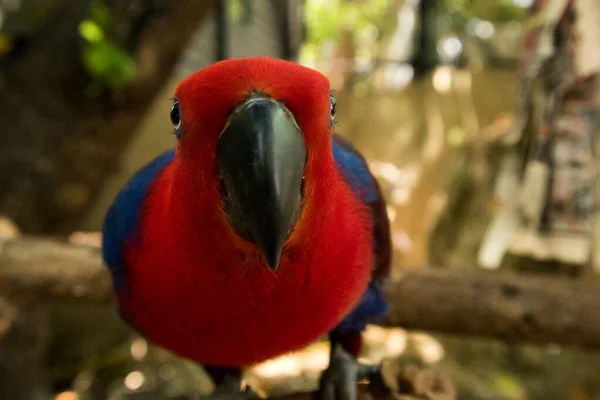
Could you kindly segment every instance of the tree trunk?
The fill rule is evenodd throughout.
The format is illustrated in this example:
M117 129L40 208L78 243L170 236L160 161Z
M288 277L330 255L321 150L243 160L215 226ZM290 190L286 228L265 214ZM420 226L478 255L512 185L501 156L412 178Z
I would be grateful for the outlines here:
M439 14L440 4L438 0L419 0L418 15L419 20L418 25L417 34L415 38L415 51L411 63L414 69L414 73L416 77L422 77L426 75L434 69L438 63L437 46L438 36L439 38L437 18Z
M71 0L56 0L52 5L43 24L37 31L13 36L14 50L0 59L0 128L0 212L14 219L26 232L69 232L75 228L105 179L118 165L119 151L132 135L137 124L169 75L186 43L214 2L187 0L173 2L166 0L143 2L137 0L105 1L111 10L114 29L112 39L134 57L138 72L133 83L119 90L105 91L96 97L88 96L91 80L81 61L82 39L78 32L80 22L87 16L86 2Z

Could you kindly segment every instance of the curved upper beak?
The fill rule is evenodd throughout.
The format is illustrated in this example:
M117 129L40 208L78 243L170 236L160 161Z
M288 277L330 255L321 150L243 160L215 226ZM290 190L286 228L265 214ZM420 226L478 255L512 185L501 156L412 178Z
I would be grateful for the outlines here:
M303 136L292 114L283 104L265 96L252 96L237 107L229 118L219 140L217 150L217 164L223 180L228 199L227 210L234 228L239 235L256 244L260 249L268 267L273 271L278 268L284 243L294 224L301 206L302 192L302 180L304 172L306 153Z

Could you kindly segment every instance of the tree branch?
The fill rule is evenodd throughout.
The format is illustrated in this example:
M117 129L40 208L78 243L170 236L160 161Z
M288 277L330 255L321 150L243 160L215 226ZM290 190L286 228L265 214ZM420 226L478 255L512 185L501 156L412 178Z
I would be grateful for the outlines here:
M434 269L407 270L401 279L393 282L388 287L387 296L392 305L392 311L382 325L401 326L406 329L422 330L453 334L494 338L510 342L514 341L541 344L575 345L584 348L600 348L600 284L597 279L574 279L528 274L489 272L474 269L457 271Z
M545 344L575 345L585 348L600 348L600 286L598 279L583 280L533 275L485 272L478 270L460 271L420 268L405 270L400 278L389 283L386 293L392 305L392 312L381 324L385 326L400 326L406 329L494 338L503 340ZM99 248L73 245L57 240L26 237L0 242L0 295L14 301L77 301L97 303L106 303L113 300L108 270L102 265Z
M25 301L70 301L75 300L94 303L106 303L112 300L111 284L107 268L103 266L100 255L100 249L93 247L71 245L63 241L48 239L39 239L28 237L12 240L0 241L0 295L18 302Z

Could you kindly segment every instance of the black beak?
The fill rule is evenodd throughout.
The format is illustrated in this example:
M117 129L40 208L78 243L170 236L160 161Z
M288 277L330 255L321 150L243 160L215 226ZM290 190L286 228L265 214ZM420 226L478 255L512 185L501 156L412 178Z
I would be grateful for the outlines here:
M218 142L217 161L228 199L227 210L237 233L258 246L270 270L275 271L278 267L285 240L292 229L301 205L301 189L306 157L306 151L302 134L291 112L282 104L266 96L252 96L237 107L229 118Z

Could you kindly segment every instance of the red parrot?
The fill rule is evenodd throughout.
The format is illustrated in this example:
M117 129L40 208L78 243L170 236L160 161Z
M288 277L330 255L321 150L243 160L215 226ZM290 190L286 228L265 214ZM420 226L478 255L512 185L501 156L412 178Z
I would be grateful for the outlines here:
M178 85L170 114L176 145L137 172L123 187L108 210L103 227L103 259L111 272L120 315L129 325L157 345L201 364L215 380L217 390L208 398L252 398L254 391L240 389L241 368L299 349L328 334L332 345L330 364L321 377L320 388L324 399L355 399L355 380L376 370L356 361L365 325L389 311L382 289L389 272L391 248L388 217L382 194L363 157L333 130L336 106L327 78L317 71L289 61L258 57L221 61L193 73Z

